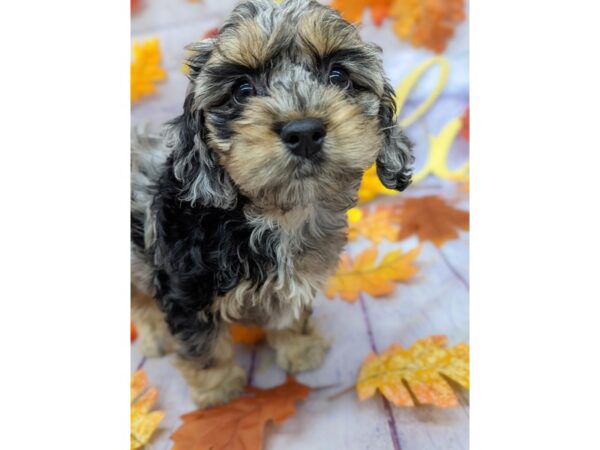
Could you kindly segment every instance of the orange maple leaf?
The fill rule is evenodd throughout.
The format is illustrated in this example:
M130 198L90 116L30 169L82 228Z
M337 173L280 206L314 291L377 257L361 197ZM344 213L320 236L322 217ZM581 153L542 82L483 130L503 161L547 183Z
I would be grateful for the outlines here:
M348 254L342 255L337 273L329 278L325 291L327 298L333 298L337 293L344 300L352 303L358 300L360 292L364 291L373 296L378 297L389 294L394 291L396 285L395 281L405 281L411 278L418 270L412 263L421 250L419 246L406 253L401 250L392 251L386 254L380 263L376 265L377 253L377 247L371 247L356 257L353 264Z
M409 40L414 47L424 47L440 53L445 50L448 41L453 35L456 24L465 19L464 6L464 0L393 0L389 13L394 20L393 29L400 38Z
M461 117L463 125L460 131L461 136L467 141L469 141L470 137L470 114L469 107L467 107L464 112L462 117Z
M398 240L400 211L398 205L379 205L371 210L364 210L361 214L359 220L349 220L348 235L348 240L355 240L359 236L363 236L375 243L380 243L384 238L392 242Z
M182 416L183 423L170 438L174 441L173 450L207 450L216 449L239 450L261 450L263 440L263 429L267 422L272 421L279 424L296 413L295 401L306 399L310 391L308 387L298 382L289 375L285 384L269 389L261 389L248 386L246 395L221 406L195 412Z
M265 331L261 328L257 326L253 325L246 325L234 323L230 325L230 330L233 342L236 343L240 343L250 345L254 345L258 343L263 340L266 335Z
M400 217L401 228L397 238L401 240L415 234L422 240L433 242L436 246L441 247L446 241L458 238L457 228L465 230L469 230L469 212L453 208L443 198L436 196L426 196L422 197L407 198L404 202L401 210Z
M380 356L372 353L364 361L359 374L356 386L358 396L361 401L373 396L377 389L396 406L411 406L415 405L414 398L420 404L429 404L441 407L457 406L458 402L456 395L442 375L453 380L465 388L469 389L469 344L462 343L450 349L446 348L446 336L432 336L418 340L407 350L397 344L393 344L384 352Z
M342 0L333 0L330 6L338 10L347 21L353 23L359 23L362 21L363 13L367 8L371 10L371 17L373 21L377 26L381 25L383 21L388 15L392 0L358 0L354 1Z
M133 322L134 321L131 321L130 326L130 336L131 342L134 342L137 337L137 330Z

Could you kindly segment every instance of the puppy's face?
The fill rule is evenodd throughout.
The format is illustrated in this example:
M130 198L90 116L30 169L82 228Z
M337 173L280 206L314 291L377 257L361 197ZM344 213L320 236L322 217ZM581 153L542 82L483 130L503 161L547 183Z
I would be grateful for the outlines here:
M286 210L318 200L350 205L354 199L363 171L371 165L393 138L390 132L394 110L391 88L385 81L378 47L362 42L356 29L341 18L337 12L311 0L289 0L280 5L264 0L255 0L238 6L215 38L201 42L190 48L196 52L190 61L192 84L190 90L190 108L201 122L202 138L238 189L255 203ZM405 169L404 160L396 170Z

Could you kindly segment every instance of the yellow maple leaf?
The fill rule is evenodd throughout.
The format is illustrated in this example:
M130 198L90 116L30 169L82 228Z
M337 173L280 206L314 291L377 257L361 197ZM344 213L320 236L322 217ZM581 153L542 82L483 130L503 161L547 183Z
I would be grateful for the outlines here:
M145 446L149 441L152 435L166 414L162 411L154 411L150 412L150 410L155 403L158 396L158 390L155 388L148 388L148 380L144 370L139 370L134 373L131 382L131 408L130 412L131 430L130 436L131 440L131 450L139 449Z
M378 178L375 165L373 165L365 171L358 192L359 202L362 203L369 201L380 195L398 195L397 191L385 187Z
M348 240L355 240L359 236L363 236L375 243L379 243L384 239L393 242L398 240L400 211L398 205L378 205L373 210L361 211L361 217L357 220L351 220L349 213L348 230Z
M373 396L377 389L395 406L414 406L413 396L421 404L428 404L440 407L450 407L458 405L458 400L455 393L442 375L446 376L465 388L469 389L469 344L462 343L452 348L446 348L447 337L443 336L432 336L416 341L410 348L405 349L395 343L379 356L372 353L368 356L361 367L356 386L358 396L361 401Z
M161 55L159 38L152 38L141 42L133 42L133 59L131 65L131 100L134 102L145 96L152 94L156 91L155 83L166 79L166 72L160 67Z
M465 18L464 9L464 0L393 0L389 13L394 20L393 29L400 38L408 40L415 47L424 47L440 53L445 50L448 40L454 35L454 27Z
M421 250L419 246L406 253L401 250L395 250L386 254L380 263L376 265L377 253L377 247L371 247L356 257L353 264L348 254L342 255L337 273L329 278L325 291L327 298L333 298L337 293L344 301L353 302L357 301L362 290L375 297L387 295L394 291L397 281L405 281L411 278L418 270L412 263Z

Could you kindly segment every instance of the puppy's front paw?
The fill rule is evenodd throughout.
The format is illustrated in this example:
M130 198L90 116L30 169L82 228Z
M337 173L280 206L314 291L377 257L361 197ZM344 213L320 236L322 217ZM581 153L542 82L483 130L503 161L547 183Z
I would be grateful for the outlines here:
M321 366L323 362L330 345L329 341L319 334L315 332L308 334L299 334L290 339L286 342L275 346L276 354L276 361L279 366L287 372L294 373L316 369Z
M199 408L204 409L213 406L221 405L241 395L246 385L246 374L244 370L237 366L229 366L226 368L219 368L207 369L202 375L202 384L199 386L190 385L190 396Z

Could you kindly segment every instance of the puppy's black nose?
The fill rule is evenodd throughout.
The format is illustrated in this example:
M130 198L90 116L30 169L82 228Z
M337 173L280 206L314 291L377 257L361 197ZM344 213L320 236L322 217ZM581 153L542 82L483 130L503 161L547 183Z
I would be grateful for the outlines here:
M304 119L291 121L285 124L281 130L280 135L282 140L288 149L296 155L308 158L314 155L320 151L326 134L326 131L322 121L315 118L306 118Z

